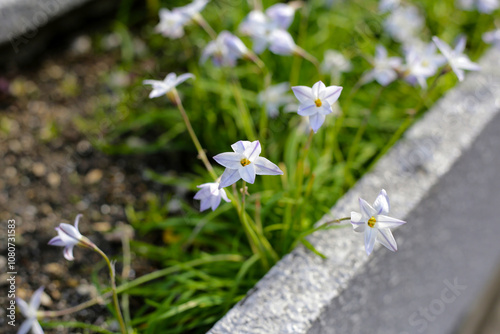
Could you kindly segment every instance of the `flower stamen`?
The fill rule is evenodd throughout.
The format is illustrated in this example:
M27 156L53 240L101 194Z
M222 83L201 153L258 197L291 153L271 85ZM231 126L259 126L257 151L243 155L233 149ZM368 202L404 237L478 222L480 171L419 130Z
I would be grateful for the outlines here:
M317 98L319 99L317 99L314 101L316 106L316 107L320 107L322 106L322 102L321 99Z
M242 160L241 158L240 164L244 167L250 164L251 163L247 158L243 158Z
M368 223L367 223L369 227L373 228L374 227L376 222L376 219L373 215L368 221Z

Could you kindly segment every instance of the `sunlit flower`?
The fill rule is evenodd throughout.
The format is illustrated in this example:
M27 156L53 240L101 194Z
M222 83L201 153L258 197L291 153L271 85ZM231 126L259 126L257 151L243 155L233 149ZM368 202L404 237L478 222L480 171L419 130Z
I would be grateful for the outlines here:
M402 43L408 43L420 35L425 23L424 18L420 14L417 8L413 6L407 5L395 8L384 22L384 28L391 36L395 40Z
M482 37L483 37L483 41L489 44L493 44L495 47L500 48L500 29L498 29L496 30L484 33Z
M321 65L321 69L323 73L331 74L333 76L337 76L341 73L346 73L352 71L352 65L350 61L345 58L343 54L337 51L333 50L327 50L324 55L324 59Z
M185 15L177 11L171 11L167 9L160 9L159 13L160 21L155 28L156 32L161 34L165 37L176 39L184 36L184 26L187 22Z
M359 201L361 213L351 212L351 222L355 232L364 232L365 249L368 255L370 255L374 247L375 241L377 241L393 252L397 250L397 245L390 229L406 223L407 222L387 216L390 208L389 199L385 190L382 189L372 206L364 200L360 198Z
M283 173L279 168L279 167L267 159L259 156L261 152L261 146L259 140L251 142L249 141L239 141L231 145L234 152L228 152L219 154L214 156L214 160L224 167L226 168L221 177L219 188L223 188L231 185L241 179L251 184L254 183L256 175L282 175Z
M74 260L73 254L73 250L74 246L80 246L88 248L95 248L95 246L89 239L85 237L79 232L78 227L79 220L81 219L82 215L78 214L75 219L74 226L64 223L62 223L54 229L57 231L58 235L50 240L48 244L53 246L57 246L64 247L64 257L69 261Z
M376 50L376 54L373 63L374 68L363 76L361 83L367 83L376 80L380 85L386 86L395 80L398 76L397 71L400 70L402 63L402 59L398 57L388 57L387 51L382 45L377 45Z
M215 66L227 66L232 67L236 65L236 60L249 54L249 51L240 39L227 31L222 31L215 40L211 41L204 49L200 62L204 63L210 56Z
M451 49L451 47L440 39L435 36L432 39L436 44L438 48L445 57L453 71L458 77L459 81L463 81L464 77L464 70L476 71L480 70L480 66L472 61L463 53L465 49L466 43L466 37L461 37L456 44L455 49Z
M491 13L500 7L500 1L498 0L457 0L457 5L461 8L469 11L474 9L475 7L480 12L489 14Z
M432 42L426 45L414 44L406 48L405 52L406 54L406 62L404 74L405 80L413 84L417 81L422 88L427 88L427 79L437 73L438 70L447 60L441 55L437 53L436 45Z
M39 308L41 301L41 296L45 287L42 286L35 291L32 296L28 305L23 299L16 297L16 302L19 309L25 318L26 318L18 330L17 334L23 334L27 333L31 329L32 334L44 334L43 330L37 319L38 308Z
M222 197L226 202L230 202L224 189L219 188L219 182L214 182L212 183L207 183L196 186L201 189L195 194L194 199L200 200L200 212L210 208L214 211L219 205Z
M169 73L163 81L155 80L144 80L142 84L148 85L152 85L153 90L152 90L148 98L155 98L164 95L173 90L176 86L190 78L196 77L192 73L187 73L183 74L178 77L175 73Z
M296 7L288 4L278 3L268 8L265 13L257 10L251 11L240 25L238 30L243 34L251 37L253 42L253 50L258 54L262 53L268 46L273 45L274 53L281 54L291 54L291 52L282 52L295 45L291 36L286 36L285 34L290 25L293 21ZM280 36L286 39L282 44L277 39ZM277 30L286 32L285 33L281 32L275 33L273 32Z
M379 3L379 8L378 6L379 12L384 13L392 11L400 6L401 0L381 0Z
M306 86L296 86L292 87L293 92L300 103L298 114L302 116L308 116L312 130L316 133L324 122L327 115L333 112L332 106L338 99L343 88L339 86L330 86L326 87L322 81L318 81L311 88Z
M285 30L279 29L275 29L270 33L268 38L269 46L269 50L275 54L285 56L294 54L297 50L297 46L294 41L291 35Z
M188 20L192 19L202 11L205 7L208 4L209 0L194 0L194 1L187 5L180 7L175 8L174 10L180 13L185 16Z
M280 107L287 105L294 102L294 100L292 96L288 94L290 87L289 82L286 82L271 86L258 94L258 101L261 106L265 105L268 116L273 118L278 116Z

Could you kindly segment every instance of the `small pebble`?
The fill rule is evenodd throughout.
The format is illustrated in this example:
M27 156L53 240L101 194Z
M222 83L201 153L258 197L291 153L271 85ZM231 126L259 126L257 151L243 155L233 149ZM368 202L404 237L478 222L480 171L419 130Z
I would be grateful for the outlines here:
M46 168L44 164L39 162L33 164L32 171L35 176L40 177L44 176L46 172Z
M99 169L92 169L85 177L85 182L88 184L94 184L98 182L102 179L103 175L103 172Z
M47 177L47 181L52 188L58 188L61 182L61 178L59 174L52 172L50 173L49 173Z

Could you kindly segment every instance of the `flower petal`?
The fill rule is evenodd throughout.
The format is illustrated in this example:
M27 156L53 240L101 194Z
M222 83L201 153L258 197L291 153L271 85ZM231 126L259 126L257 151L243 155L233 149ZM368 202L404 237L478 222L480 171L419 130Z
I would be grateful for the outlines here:
M224 188L231 185L239 180L241 177L237 169L226 169L222 175L220 180L219 189Z
M330 105L336 102L338 99L343 89L343 87L337 86L330 86L325 88L323 92L323 96L321 98L322 100L327 101Z
M231 201L228 197L224 189L219 189L222 200L223 198L225 202L231 202Z
M466 42L466 38L465 36L461 36L458 40L457 42L454 50L456 54L461 54L465 50Z
M83 215L82 214L78 214L75 219L74 223L74 227L75 227L77 231L79 231L78 227L80 219L81 219Z
M232 169L237 169L242 167L241 162L241 161L244 157L242 154L233 152L226 152L217 155L213 157L214 160L221 165L227 168Z
M252 162L257 158L258 158L261 152L261 146L259 141L257 140L252 142L251 143L245 150L243 154L246 158Z
M73 255L73 251L74 245L67 245L64 249L63 253L65 258L69 261L73 261L74 259Z
M16 300L17 305L22 314L26 317L28 317L29 311L29 307L28 303L19 297L17 297Z
M210 198L203 198L200 202L200 212L202 212L206 210L211 207L211 202Z
M190 73L186 73L181 75L175 80L175 82L174 86L176 86L185 81L191 78L195 79L194 78L196 77L192 74Z
M219 205L221 201L221 196L217 195L218 196L212 196L211 199L211 207L212 211L216 211L215 210Z
M304 86L294 86L293 88L292 86L292 90L297 99L302 103L306 103L312 101L314 102L314 96L310 87Z
M255 182L255 178L256 174L255 167L253 163L239 169L239 174L243 180L251 184L252 184Z
M377 212L377 214L383 214L385 215L389 213L390 207L389 199L385 190L386 189L382 189L376 199L373 205L373 207Z
M66 245L64 241L58 236L54 237L48 242L48 245L57 246L64 246Z
M78 240L80 240L82 236L80 232L73 226L65 223L61 223L59 226L60 230L72 238Z
M210 189L208 187L204 187L197 192L193 198L196 200L201 200L209 196L210 194ZM199 185L198 187L200 187Z
M359 197L359 202L361 210L362 216L363 214L363 220L367 220L373 216L376 215L376 210L367 202L364 199L360 198Z
M269 160L263 157L258 157L254 162L256 174L261 175L283 175L283 171L275 164L273 163Z
M406 223L406 221L403 221L398 219L383 215L378 215L376 219L377 219L377 223L379 228L393 228L401 225Z
M453 52L449 45L444 42L436 36L435 36L431 38L437 46L441 53L449 60Z
M315 103L312 100L304 103L301 103L298 109L298 111L297 113L302 116L311 116L317 113L317 108Z
M37 320L35 319L33 323L32 324L31 328L32 330L32 334L44 334L44 332L41 326Z
M250 141L241 141L241 140L231 145L231 149L232 148L234 152L239 153L243 153L245 150L251 143Z
M156 88L152 90L149 95L149 98L156 98L161 96L167 93L167 90L165 89L158 89Z
M397 244L389 228L379 228L376 240L390 250L394 252L397 251Z
M31 328L33 324L36 320L35 318L27 318L21 325L17 332L17 334L26 334Z
M41 286L34 292L30 300L29 304L30 308L36 310L39 308L42 294L44 289L44 286Z
M309 121L312 129L313 130L315 134L324 122L326 117L325 116L325 115L318 113L315 114L309 117Z
M319 99L326 87L324 83L320 80L314 84L312 88L312 92L314 100Z
M373 228L367 227L369 228L366 228L364 233L365 249L367 254L370 255L373 250L377 235L377 228Z

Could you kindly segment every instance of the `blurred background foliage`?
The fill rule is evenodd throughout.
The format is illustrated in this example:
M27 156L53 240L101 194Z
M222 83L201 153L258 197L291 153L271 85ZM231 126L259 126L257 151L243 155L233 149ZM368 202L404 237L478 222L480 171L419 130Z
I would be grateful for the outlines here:
M211 38L198 25L189 25L183 38L175 40L166 39L154 31L160 7L171 8L187 4L182 0L149 0L142 2L123 0L110 35L95 34L92 38L97 52L106 53L108 49L101 46L116 38L120 60L103 80L111 83L109 94L100 97L99 107L91 116L78 119L77 125L98 149L110 155L127 156L129 160L147 161L148 168L143 173L144 178L163 185L164 191L151 196L147 208L139 210L132 207L126 209L127 218L138 234L130 243L135 261L148 260L159 268L178 267L176 272L130 290L130 322L140 333L201 333L206 331L264 275L266 270L254 257L231 204L223 204L214 212L198 212L198 203L192 200L197 185L211 180L197 156L178 110L166 98L148 99L150 88L141 84L144 79L162 80L168 73L193 73L196 77L177 88L196 132L209 157L228 151L231 144L239 140L260 140L263 147L262 155L277 163L286 171L283 177L260 177L249 187L248 210L280 256L290 251L295 237L312 226L403 133L405 129L446 91L458 82L452 74L443 77L429 94L400 80L383 89L377 82L354 88L364 72L368 70L377 44L383 44L392 56L402 56L401 45L384 32L383 22L387 15L378 13L378 1L332 1L312 0L297 12L290 31L296 43L321 61L326 50L338 50L353 63L352 71L335 80L327 76L322 77L325 83L345 87L338 102L341 115L337 118L331 115L314 137L305 170L304 195L299 198L294 197L294 175L298 152L307 139L308 127L304 119L295 113L280 112L280 116L262 121L257 95L264 87L264 77L253 63L240 61L234 69L215 68L210 61L200 67L200 54ZM420 38L427 43L435 35L450 43L461 34L467 35L468 54L474 62L487 48L480 36L494 27L494 16L457 9L453 0L411 2L425 19L425 27ZM320 78L314 66L298 57L281 57L266 51L260 56L272 74L272 85L283 82L311 86ZM228 30L237 34L238 25L252 8L244 0L212 0L201 14L216 31ZM283 238L283 217L288 203L306 203L298 214L297 222L290 233L294 238ZM217 254L235 254L233 261L211 262L210 258ZM265 9L276 1L264 1ZM247 46L252 46L249 38L242 38ZM218 173L223 170L214 163ZM192 260L202 260L194 266Z

